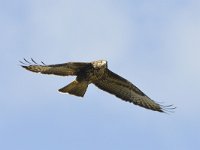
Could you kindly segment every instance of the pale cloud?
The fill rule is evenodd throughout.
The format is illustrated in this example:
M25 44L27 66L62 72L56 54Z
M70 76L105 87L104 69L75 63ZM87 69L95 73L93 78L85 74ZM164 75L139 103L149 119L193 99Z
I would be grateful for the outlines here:
M118 10L113 8L111 3L109 3L106 1L101 2L99 1L90 2L80 1L60 1L60 3L55 4L54 2L48 3L45 1L32 1L31 5L31 9L29 23L29 31L32 38L29 45L29 50L37 55L40 53L44 56L48 52L51 56L63 59L72 59L85 60L98 59L102 58L111 60L119 58L124 51L126 51L128 43L131 41L134 41L134 27L126 17L120 14Z
M199 68L200 60L199 58L200 54L200 41L199 43L200 35L200 23L199 14L196 9L190 10L191 5L189 8L180 10L173 16L171 24L169 24L169 27L167 31L165 39L166 41L166 50L174 64L174 66L177 70L177 73L181 72L183 75L187 75L189 80L193 78L197 79L199 77L200 73L200 69L197 68Z

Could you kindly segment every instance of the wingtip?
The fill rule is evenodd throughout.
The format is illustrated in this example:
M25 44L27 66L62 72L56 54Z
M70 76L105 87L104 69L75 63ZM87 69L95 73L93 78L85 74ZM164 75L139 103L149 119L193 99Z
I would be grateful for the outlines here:
M176 107L173 105L160 105L161 107L161 112L169 114L170 113L174 113L175 111L174 110L178 107Z
M31 70L29 66L27 66L21 65L21 67L29 71L35 72Z
M20 65L21 67L27 69L27 66L23 65Z
M29 59L32 61L28 61L27 59L23 58L24 61L20 61L18 62L22 65L20 66L24 66L35 65L46 66L46 64L42 61L41 60L41 64L38 64L33 58Z

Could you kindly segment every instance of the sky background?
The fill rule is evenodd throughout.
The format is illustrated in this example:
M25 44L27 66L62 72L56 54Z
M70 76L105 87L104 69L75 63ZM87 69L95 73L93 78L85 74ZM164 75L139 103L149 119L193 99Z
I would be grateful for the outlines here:
M194 0L83 0L1 0L0 5L0 56L1 76L0 81L1 85L0 102L0 150L7 150L86 150L92 149L97 150L109 149L120 150L143 150L147 149L166 150L192 150L200 148L200 29L200 0ZM26 71L20 67L19 61L24 59L34 58L38 62L43 61L48 64L64 63L70 61L93 61L99 59L106 59L111 70L131 81L154 100L166 104L174 104L177 108L174 113L168 115L148 110L123 101L90 85L84 98L77 97L58 93L57 90L74 80L74 77L65 77L41 75Z

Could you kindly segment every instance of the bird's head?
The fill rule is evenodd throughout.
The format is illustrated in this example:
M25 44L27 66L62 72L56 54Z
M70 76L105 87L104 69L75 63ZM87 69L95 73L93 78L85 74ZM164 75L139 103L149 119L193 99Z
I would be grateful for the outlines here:
M95 69L103 69L107 68L107 61L105 60L100 60L96 61L93 61L92 64Z

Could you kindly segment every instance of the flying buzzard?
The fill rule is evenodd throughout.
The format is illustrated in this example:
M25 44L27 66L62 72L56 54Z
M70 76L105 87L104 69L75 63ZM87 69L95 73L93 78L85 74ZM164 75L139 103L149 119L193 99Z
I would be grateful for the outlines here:
M24 59L25 62L20 62L23 64L21 66L26 69L33 72L45 74L52 74L62 76L67 76L71 75L73 76L77 76L75 80L66 86L58 90L59 92L72 94L73 95L83 97L87 89L88 85L92 83L99 88L116 96L124 100L148 109L155 110L153 111L165 112L175 108L171 106L173 105L164 106L157 103L151 99L146 95L143 92L130 82L122 77L114 73L108 69L107 61L103 60L101 60L90 62L84 63L86 62L70 62L62 64L49 65L45 65L42 61L41 63L43 64L38 64L32 59L31 59L34 64L31 64L28 60Z

